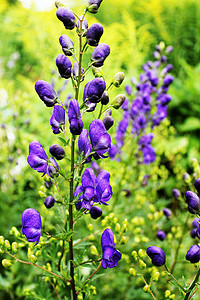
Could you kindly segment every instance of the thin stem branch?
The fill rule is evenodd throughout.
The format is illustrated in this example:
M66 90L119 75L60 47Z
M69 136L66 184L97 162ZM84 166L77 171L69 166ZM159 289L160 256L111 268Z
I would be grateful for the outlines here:
M59 295L57 290L56 289L54 284L50 281L51 284L59 300L61 300L60 296Z
M198 286L195 290L188 299L188 300L192 299L192 298L197 291L198 290Z
M156 300L156 299L151 289L150 288L150 284L149 287L149 292L153 298L155 300ZM146 280L143 275L142 273L141 275L142 277L144 282L145 282L146 285L148 285L147 281Z
M83 288L87 283L96 273L100 267L101 265L101 261L98 266L94 271L83 284L77 293L77 296Z
M187 300L192 298L190 297L189 299L190 294L195 286L199 278L200 274L200 269L198 269L198 271L194 279L190 285L187 291L186 290L186 294L184 300Z
M183 287L177 280L170 272L167 266L165 265L164 264L166 271L169 273L167 274L173 278L173 279L177 284L183 291L185 294L186 291Z

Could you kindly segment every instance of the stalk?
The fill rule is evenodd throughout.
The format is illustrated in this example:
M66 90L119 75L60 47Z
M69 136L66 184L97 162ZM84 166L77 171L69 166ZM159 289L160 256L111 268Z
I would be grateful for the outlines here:
M187 292L186 293L184 300L187 300L192 298L190 297L189 299L190 294L198 281L200 274L200 269L199 269L193 281L189 287Z

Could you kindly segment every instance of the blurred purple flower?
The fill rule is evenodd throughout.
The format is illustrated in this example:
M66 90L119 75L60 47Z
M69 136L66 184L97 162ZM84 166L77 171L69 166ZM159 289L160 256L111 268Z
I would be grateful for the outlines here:
M62 6L63 7L59 7L56 12L57 18L61 21L62 21L66 29L72 30L75 26L76 25L75 18L74 14L73 13L70 9L67 8Z
M200 178L197 178L195 181L194 185L196 190L197 190L198 193L200 193Z
M93 66L97 67L101 67L104 63L105 60L110 53L110 49L109 45L105 44L106 43L102 43L100 44L93 50L92 54L91 59L94 63L93 62Z
M48 207L48 209L54 206L55 202L55 200L52 196L48 196L48 198L47 196L44 202L44 206L45 205L47 209Z
M101 240L102 252L103 252L101 265L105 270L108 266L108 268L112 268L117 266L118 262L121 258L122 256L120 252L115 249L114 236L114 235L111 229L105 229L102 235Z
M166 208L164 208L163 211L163 213L166 217L168 219L171 217L172 213L170 209Z
M36 245L37 245L40 239L41 235L42 226L41 219L39 212L32 208L30 208L25 210L24 210L22 214L22 234L26 236L27 240L30 242L36 242L35 246Z
M157 238L162 241L166 238L166 235L164 231L160 230L157 232Z
M97 219L98 218L102 215L102 211L100 207L94 206L90 209L90 214L93 219Z
M188 205L188 209L191 214L195 214L199 212L200 210L200 199L195 193L191 191L187 191L185 194L186 201Z
M57 97L56 93L51 85L47 82L43 80L38 80L35 84L35 89L37 93L40 98L45 104L47 107L51 107L55 105Z
M88 10L88 11L95 14L96 13L97 13L101 3L103 0L89 0L89 1L88 5L89 3Z
M59 171L58 173L59 167L57 163L53 157L51 157L50 156L49 161L50 162L47 168L47 175L52 178L54 177L58 177L59 175Z
M56 59L56 64L61 77L66 78L64 79L69 79L71 76L71 72L72 64L71 62L66 55L62 54L59 54Z

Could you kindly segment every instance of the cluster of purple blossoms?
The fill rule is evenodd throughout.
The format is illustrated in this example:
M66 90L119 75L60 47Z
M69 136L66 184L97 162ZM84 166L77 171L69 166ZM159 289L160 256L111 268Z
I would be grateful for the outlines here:
M169 73L173 67L171 64L166 64L167 58L164 54L171 52L171 48L167 47L164 51L159 45L156 48L156 55L154 52L155 61L149 61L143 65L143 69L144 73L141 74L138 84L134 78L131 79L132 85L126 85L125 89L128 96L122 106L123 111L123 118L119 123L116 132L116 154L121 155L121 149L124 144L125 135L129 126L132 126L131 132L139 145L139 151L137 156L138 162L146 164L153 162L156 158L155 152L148 139L148 134L154 127L159 125L164 118L166 118L167 114L168 103L171 101L171 97L168 93L169 86L173 81L173 77ZM133 91L133 87L137 88L135 92ZM143 158L140 157L142 153ZM143 145L141 142L142 139Z

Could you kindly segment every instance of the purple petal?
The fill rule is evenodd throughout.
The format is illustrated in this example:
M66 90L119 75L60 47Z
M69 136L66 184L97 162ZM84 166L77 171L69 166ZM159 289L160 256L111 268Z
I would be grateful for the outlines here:
M105 248L103 247L109 246L113 247L115 246L114 241L114 235L112 231L113 230L106 228L108 229L105 229L102 235L101 240L101 245L103 250Z

